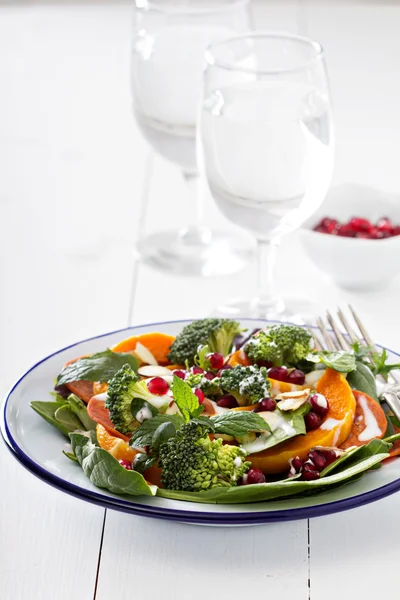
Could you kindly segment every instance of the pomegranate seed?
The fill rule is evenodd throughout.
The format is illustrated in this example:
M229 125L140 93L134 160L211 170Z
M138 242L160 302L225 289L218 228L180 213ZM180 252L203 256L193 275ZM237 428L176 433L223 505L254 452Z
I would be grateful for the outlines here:
M273 363L270 361L262 360L258 360L256 364L260 367L265 367L268 369L272 367L273 367Z
M337 235L343 237L355 237L356 232L349 225L345 224L344 225L340 225L337 231Z
M327 463L326 459L323 455L323 454L317 451L311 451L308 456L309 460L311 460L313 464L314 464L317 471L322 471L325 467Z
M400 226L396 226L393 228L392 235L393 236L395 236L400 235Z
M326 463L326 467L336 461L337 458L336 454L334 450L326 449L322 449L318 451L318 452L324 456Z
M205 378L209 380L213 380L216 376L216 374L209 372L205 372L204 375Z
M287 382L298 385L303 385L305 381L305 373L298 369L295 369L289 373L286 380Z
M373 226L369 220L364 218L358 217L353 217L348 221L348 226L355 232L369 232Z
M279 381L286 381L288 376L288 371L286 367L282 366L283 367L273 367L268 370L268 377Z
M212 369L217 370L221 369L223 367L224 363L224 358L222 354L218 353L211 353L206 356L206 357L209 361Z
M329 404L327 400L323 395L319 394L313 394L309 399L312 409L312 411L318 415L322 418L326 416L329 410Z
M336 228L338 224L338 222L334 219L326 217L322 219L314 229L319 230L325 233L332 233Z
M301 479L306 481L310 481L318 479L320 476L317 470L311 468L311 467L308 469L304 468L308 465L304 465L301 475Z
M194 391L194 393L197 397L199 401L200 404L203 404L205 397L205 396L202 390L198 388L197 387Z
M177 369L177 370L172 371L172 374L182 379L183 381L186 377L186 372L182 370Z
M247 473L247 484L256 484L265 483L266 479L263 473L260 469L254 468L250 468L250 469Z
M274 411L276 407L276 402L274 399L265 397L267 398L264 398L258 402L253 410L253 412Z
M388 234L392 234L393 229L393 225L391 221L388 217L382 217L378 222L376 226L377 230Z
M199 374L204 372L204 371L201 367L195 366L191 368L191 372L194 374Z
M133 470L132 467L132 463L130 461L123 459L122 459L118 462L127 470Z
M147 386L150 393L152 394L161 396L167 394L168 390L170 389L168 384L163 378L159 377L155 377L147 381Z
M316 226L314 229L314 231L321 233L325 233L324 234L328 233L325 228L324 228L321 226Z
M217 401L217 405L220 407L227 408L229 409L234 408L238 406L238 403L234 396L229 394L227 394L223 396Z
M300 472L301 469L303 465L303 461L298 457L295 457L291 462L291 466L294 468L297 473Z
M232 366L228 364L226 364L218 371L217 376L220 378L224 370L228 370L232 369Z
M309 412L304 418L305 421L306 431L309 431L317 429L320 427L322 421L321 417L314 412Z

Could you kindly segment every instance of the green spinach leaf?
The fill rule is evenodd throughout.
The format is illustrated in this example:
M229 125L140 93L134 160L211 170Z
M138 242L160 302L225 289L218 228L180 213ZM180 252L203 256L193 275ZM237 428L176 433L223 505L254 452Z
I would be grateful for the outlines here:
M133 469L138 472L142 474L149 468L155 464L157 457L151 456L146 455L148 454L142 453L138 453L135 457L133 463Z
M357 361L356 364L356 370L348 374L347 380L351 388L365 393L370 396L376 400L378 400L375 376L373 374L368 366L361 362Z
M85 474L95 486L106 489L116 494L136 496L141 495L155 495L157 487L148 485L142 475L136 471L129 471L122 466L109 452L93 444L89 438L79 433L71 433L70 438L73 451Z
M243 437L250 432L254 432L271 431L270 427L266 421L256 413L248 411L226 411L210 418L213 424L214 432L224 434L230 435L234 437Z
M139 363L135 356L130 353L116 353L108 349L106 351L100 352L87 357L81 358L63 368L57 379L57 385L63 385L70 382L81 380L107 382L114 376L116 372L127 363L133 370L137 370Z
M63 434L68 437L69 430L62 424L57 421L55 417L56 411L63 405L59 402L53 402L35 401L31 401L30 405L40 416L50 424L57 428Z
M134 431L129 443L132 447L141 448L148 446L152 446L154 434L160 425L164 423L172 423L177 431L184 422L183 417L177 414L169 415L160 413L151 419L145 420L139 428Z

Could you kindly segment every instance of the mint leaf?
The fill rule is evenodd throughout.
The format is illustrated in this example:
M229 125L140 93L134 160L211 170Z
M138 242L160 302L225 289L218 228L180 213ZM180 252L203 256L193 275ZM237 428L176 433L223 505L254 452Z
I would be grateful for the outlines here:
M243 437L250 432L254 432L271 431L267 422L256 413L248 411L226 411L210 418L211 419L215 433L218 433L230 435L234 437Z
M174 375L172 389L174 400L186 423L192 418L197 417L203 412L204 408L199 402L198 398L193 392L191 387L181 379Z
M356 360L353 353L345 352L340 352L318 351L316 352L310 352L305 358L306 361L318 364L322 364L339 372L346 373L356 370Z
M81 358L63 368L57 379L57 386L63 385L70 382L84 380L94 382L94 381L107 382L111 379L120 368L127 364L134 370L137 370L139 363L135 356L130 353L116 353L109 349L105 351L100 352L87 357Z
M153 436L160 425L164 423L171 423L175 426L175 430L179 429L184 422L184 419L178 414L169 415L163 414L158 414L150 419L144 421L140 427L134 431L129 443L132 447L141 448L148 446L151 447L153 442Z
M106 489L116 494L133 495L131 496L144 495L155 495L156 486L149 486L141 474L133 470L129 471L122 466L109 452L93 444L89 438L83 435L76 433L71 433L70 438L73 451L85 474L95 486Z
M384 347L381 352L374 351L370 346L365 346L359 342L354 342L352 345L357 361L362 363L368 367L375 376L380 375L386 377L391 371L400 369L400 363L387 364L388 355L387 351Z

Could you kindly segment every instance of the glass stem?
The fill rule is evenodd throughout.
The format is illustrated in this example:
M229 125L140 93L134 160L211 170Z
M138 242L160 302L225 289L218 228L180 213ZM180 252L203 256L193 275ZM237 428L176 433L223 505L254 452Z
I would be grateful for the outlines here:
M276 251L278 242L266 240L257 240L257 296L256 300L258 313L260 318L265 318L274 313L279 311L279 301L275 291L275 283L274 272L276 260Z
M180 235L183 242L188 245L205 245L211 242L211 233L203 225L203 204L202 191L198 174L190 171L183 171L183 177L188 190L188 198L190 219L187 227L181 231Z

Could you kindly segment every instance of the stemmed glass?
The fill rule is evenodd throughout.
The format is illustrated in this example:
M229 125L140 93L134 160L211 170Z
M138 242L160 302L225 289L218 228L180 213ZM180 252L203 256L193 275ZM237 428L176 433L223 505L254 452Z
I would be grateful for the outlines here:
M242 35L210 46L206 52L206 65L204 77L204 98L201 112L199 141L202 153L202 165L212 194L219 208L228 219L252 233L257 242L258 287L256 297L230 301L219 310L231 315L276 318L291 317L305 307L293 298L287 308L275 291L274 269L276 249L282 235L300 226L321 204L331 179L333 164L333 131L328 83L321 46L317 42L301 37L282 33L255 33ZM292 263L296 269L296 256Z
M190 197L186 209L191 215L189 225L181 231L172 230L156 232L139 240L138 251L143 261L162 269L182 274L209 276L235 272L244 266L251 257L251 239L236 237L233 241L227 233L211 231L203 222L201 194L198 189L198 171L196 157L196 129L198 112L202 97L202 77L205 49L210 43L225 39L235 33L250 30L249 0L136 0L131 75L134 112L138 124L144 136L157 153L180 167L187 185ZM168 189L165 196L160 202L168 202Z

